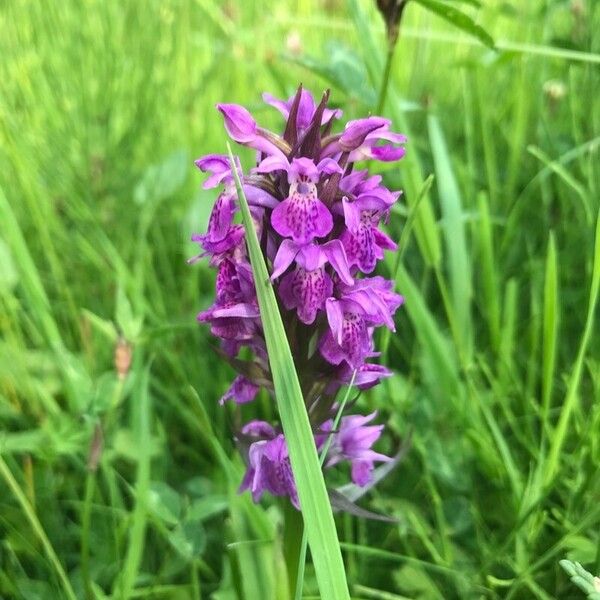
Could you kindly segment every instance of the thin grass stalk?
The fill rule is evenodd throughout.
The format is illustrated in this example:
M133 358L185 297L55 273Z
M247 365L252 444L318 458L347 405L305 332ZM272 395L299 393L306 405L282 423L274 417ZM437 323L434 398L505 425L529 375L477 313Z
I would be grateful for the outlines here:
M0 474L3 478L17 500L21 507L34 532L40 541L46 553L60 580L65 593L69 600L78 600L67 575L30 502L16 480L8 466L0 454Z
M578 392L583 370L585 356L593 332L595 311L600 289L600 212L597 218L595 234L595 245L592 276L589 299L587 316L577 356L570 379L565 399L551 444L544 474L544 485L550 485L554 478L558 469L561 451L566 440L569 422L578 400Z

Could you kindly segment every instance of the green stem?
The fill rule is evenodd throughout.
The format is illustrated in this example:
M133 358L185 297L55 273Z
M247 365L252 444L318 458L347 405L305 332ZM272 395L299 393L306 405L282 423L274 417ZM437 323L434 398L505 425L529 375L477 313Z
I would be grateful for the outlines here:
M385 65L380 87L378 98L377 109L376 114L381 114L384 108L389 82L394 53L397 41L389 39L388 42Z
M86 598L89 600L95 597L92 589L89 565L90 559L90 544L91 508L96 482L96 471L102 448L100 447L98 456L94 460L95 464L91 464L89 458L86 479L85 494L84 498L81 521L82 530L81 543L81 570L85 593ZM124 387L124 380L118 380L113 394L113 398L103 424L97 423L92 437L90 449L90 458L94 451L92 447L95 443L103 444L102 437L105 431L109 429L113 416L121 398ZM100 432L100 440L96 439L97 430Z
M81 569L86 598L90 600L94 598L91 583L89 564L89 549L90 547L89 540L91 517L91 505L94 494L95 486L95 471L89 469L86 478L86 484L82 518L82 531L81 554Z
M202 596L200 580L198 571L199 569L198 560L193 560L191 567L191 576L192 584L193 600L202 600Z
M302 545L299 541L300 539L304 542L306 539L306 534L303 522L302 513L293 506L289 500L285 499L284 514L283 550L287 573L290 592L298 588L299 563L302 547L306 555L306 544Z
M62 584L66 595L69 600L77 600L76 595L57 555L29 501L2 457L0 455L0 473L13 493L30 523L33 530L39 539L51 563L55 569Z

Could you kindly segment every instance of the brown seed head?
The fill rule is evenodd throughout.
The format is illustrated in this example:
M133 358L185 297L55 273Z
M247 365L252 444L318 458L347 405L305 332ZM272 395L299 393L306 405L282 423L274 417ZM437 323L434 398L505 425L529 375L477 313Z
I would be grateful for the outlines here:
M114 363L119 379L124 380L127 375L131 365L132 355L132 346L122 337L120 337L115 347L114 358Z

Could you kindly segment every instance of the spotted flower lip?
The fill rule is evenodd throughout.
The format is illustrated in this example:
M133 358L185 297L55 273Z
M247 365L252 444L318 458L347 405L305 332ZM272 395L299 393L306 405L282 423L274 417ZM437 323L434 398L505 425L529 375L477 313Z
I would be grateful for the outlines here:
M386 215L389 208L385 201L377 195L360 195L356 200L351 202L346 198L342 200L344 217L346 228L341 238L352 266L356 264L363 273L370 273L374 270L377 261L383 258L383 250L396 250L397 246L389 237L378 228L380 220Z
M317 449L322 449L325 439L332 439L324 465L328 469L349 463L352 482L360 487L370 484L375 464L391 460L375 449L384 427L372 424L377 415L342 415L337 431L331 429L340 387L351 383L363 391L394 375L391 370L375 361L379 358L373 335L380 326L395 332L394 315L405 299L394 290L393 282L373 273L385 252L397 250L396 242L384 229L402 192L387 189L382 176L357 165L362 161L394 162L404 157L406 137L392 130L391 120L374 115L337 125L343 111L328 107L329 91L318 101L300 85L295 95L283 101L265 93L264 102L278 110L286 121L281 133L262 128L244 106L226 103L217 105L230 139L255 151L256 163L240 179L270 276L269 280L281 308L284 325L297 366ZM204 189L220 189L205 232L191 237L203 250L191 263L205 256L216 271L215 302L198 315L198 321L209 325L212 334L221 340L222 356L239 372L218 402L235 410L249 411L262 385L273 394L267 349L245 237L238 213L237 194L228 157L213 153L198 159L195 164L206 176ZM246 463L246 472L239 491L250 491L255 502L261 501L265 494L288 497L293 506L300 507L284 434L279 424L251 419L235 436ZM243 172L237 157L236 168Z
M277 156L272 156L263 160L257 168L257 172L268 173L275 171L286 171L289 188L289 194L287 198L274 208L271 218L272 225L276 232L285 237L290 237L297 243L307 243L316 237L323 237L329 233L333 226L333 219L329 209L318 199L317 184L322 173L331 174L335 172L341 172L341 167L331 159L325 159L316 164L308 158L295 158L290 162Z

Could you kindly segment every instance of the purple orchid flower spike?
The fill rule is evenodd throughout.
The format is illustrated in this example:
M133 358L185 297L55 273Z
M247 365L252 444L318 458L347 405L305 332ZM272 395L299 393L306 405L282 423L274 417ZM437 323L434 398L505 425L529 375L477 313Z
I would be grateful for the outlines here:
M403 157L405 137L392 131L390 120L375 115L349 122L341 132L332 131L342 112L328 107L329 91L324 92L318 106L311 94L300 86L296 94L285 102L264 94L265 103L275 107L287 121L282 132L275 133L259 127L247 109L234 104L218 104L228 134L234 141L257 151L256 165L241 180L264 257L271 268L270 280L283 311L282 316L293 354L298 357L299 375L318 451L331 436L325 467L332 468L343 462L350 464L352 481L363 487L371 481L374 464L391 460L372 449L382 434L383 425L371 425L376 414L342 416L339 431L332 431L332 418L336 413L336 394L341 386L351 384L365 391L393 374L385 366L372 362L378 357L373 334L381 325L395 331L394 314L404 300L393 288L393 282L372 273L386 250L395 251L396 243L383 230L401 193L387 189L381 175L370 175L367 169L356 169L358 160L395 161ZM217 272L214 305L199 314L197 320L210 325L211 333L220 339L223 356L239 372L219 402L236 411L253 401L263 384L269 394L273 393L267 348L242 226L237 221L237 194L227 156L212 153L195 161L199 169L207 174L204 189L221 187L204 234L192 236ZM266 494L288 497L293 506L300 508L284 435L279 425L253 420L243 427L237 437L248 468L239 491L249 490L257 503Z
M317 197L317 184L322 174L331 174L335 172L341 172L339 165L330 159L324 159L316 165L312 160L303 157L293 159L291 163L278 157L267 157L256 170L261 173L269 173L275 171L284 171L288 174L289 196L274 209L271 218L272 225L276 232L285 237L291 237L296 243L305 244L311 241L316 237L324 237L330 232L333 226L333 219L330 211Z

